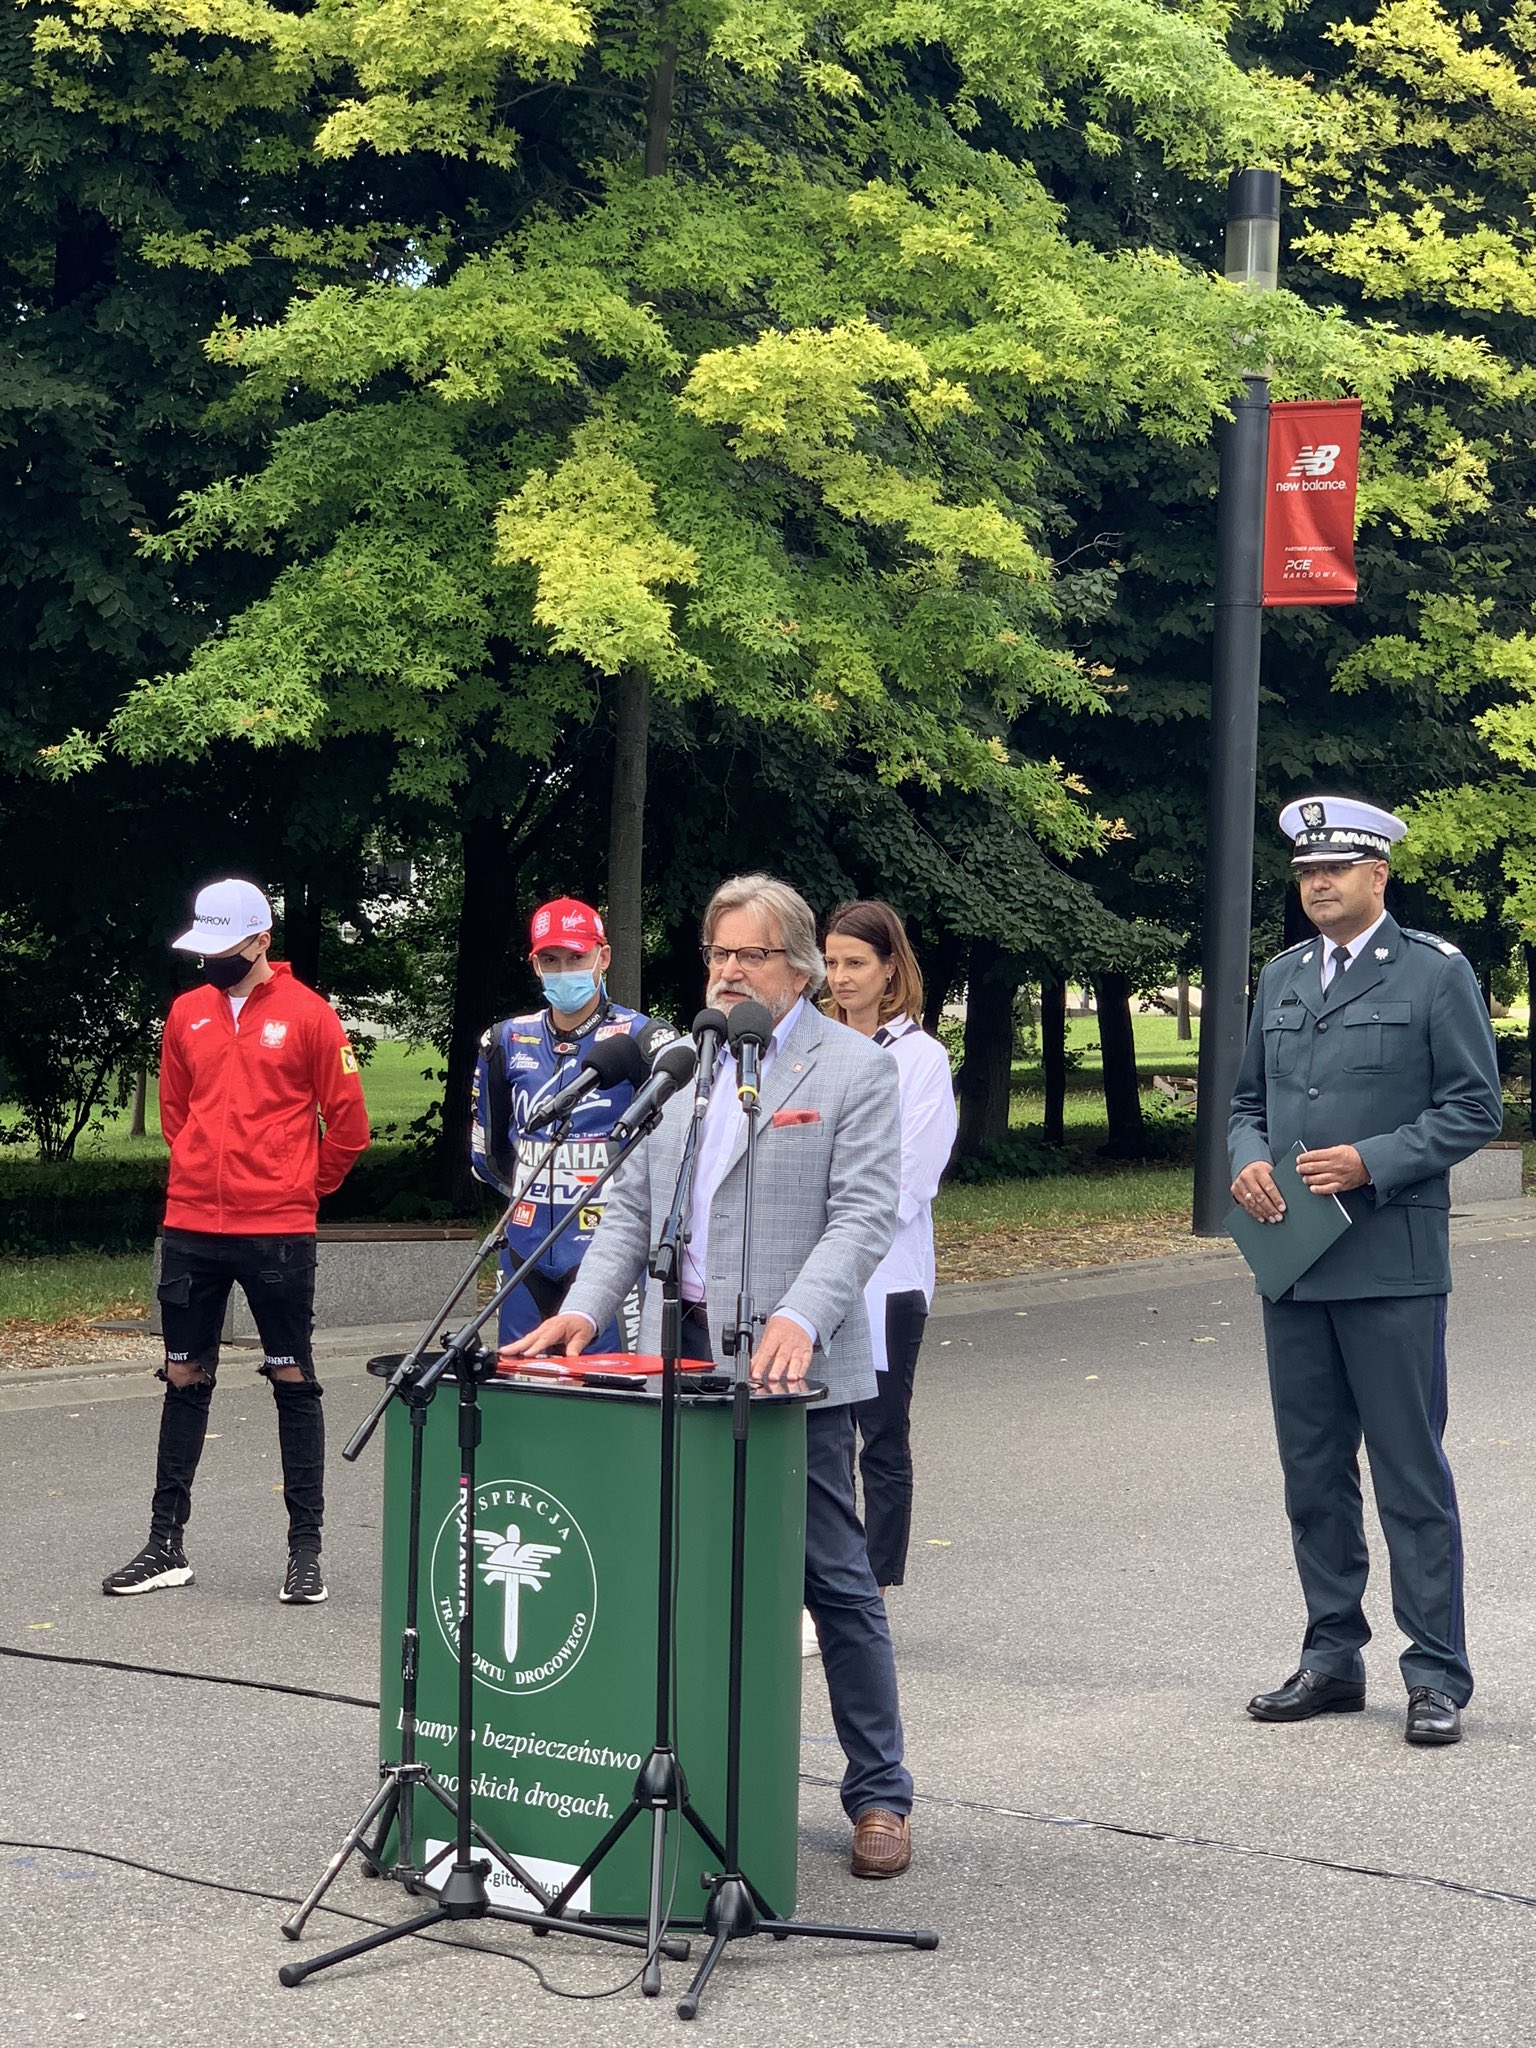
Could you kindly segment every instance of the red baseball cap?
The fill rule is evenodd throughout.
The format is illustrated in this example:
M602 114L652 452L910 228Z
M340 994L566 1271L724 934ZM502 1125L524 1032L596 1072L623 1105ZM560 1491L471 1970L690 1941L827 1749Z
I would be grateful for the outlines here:
M576 899L559 898L543 905L533 915L530 926L530 951L557 948L580 954L607 942L602 917L590 906Z

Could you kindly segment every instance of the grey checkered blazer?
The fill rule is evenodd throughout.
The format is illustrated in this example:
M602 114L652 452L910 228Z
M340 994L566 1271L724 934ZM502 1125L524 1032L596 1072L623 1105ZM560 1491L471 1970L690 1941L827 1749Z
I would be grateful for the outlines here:
M818 1330L821 1344L809 1377L826 1382L831 1406L872 1398L877 1389L862 1291L891 1242L899 1203L900 1136L897 1065L886 1049L822 1015L808 999L799 1021L771 1064L762 1089L756 1159L752 1292L759 1323L780 1309L792 1310ZM615 1315L626 1293L644 1273L671 1202L692 1107L692 1089L673 1097L657 1130L632 1153L610 1187L605 1213L562 1308L588 1316L599 1330ZM710 1209L706 1279L711 1336L716 1359L723 1359L722 1334L739 1290L744 1193L745 1117ZM648 1282L638 1348L654 1355L660 1348L661 1287ZM815 1112L814 1119L774 1124L779 1112ZM732 1086L729 1066L715 1085Z

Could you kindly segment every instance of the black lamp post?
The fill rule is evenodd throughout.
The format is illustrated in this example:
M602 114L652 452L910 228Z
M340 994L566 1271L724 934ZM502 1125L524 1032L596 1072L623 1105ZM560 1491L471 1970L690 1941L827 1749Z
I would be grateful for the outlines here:
M1193 1228L1196 1235L1218 1236L1230 1204L1226 1132L1229 1106L1247 1032L1258 711L1262 622L1262 560L1269 405L1269 377L1250 371L1230 422L1221 429L1211 716L1211 765L1199 1047ZM1281 179L1274 171L1244 170L1229 178L1224 270L1227 279L1258 293L1277 284Z

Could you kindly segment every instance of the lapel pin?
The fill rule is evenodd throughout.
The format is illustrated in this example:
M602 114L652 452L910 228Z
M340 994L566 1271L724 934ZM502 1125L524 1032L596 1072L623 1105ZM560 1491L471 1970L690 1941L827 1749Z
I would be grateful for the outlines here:
M1386 961L1390 956L1390 952L1389 948L1382 946L1374 949L1374 956L1377 961Z
M1313 952L1309 950L1302 957L1302 964L1310 964L1313 958Z
M793 1063L791 1071L795 1073L800 1073L803 1069L803 1063L798 1061Z

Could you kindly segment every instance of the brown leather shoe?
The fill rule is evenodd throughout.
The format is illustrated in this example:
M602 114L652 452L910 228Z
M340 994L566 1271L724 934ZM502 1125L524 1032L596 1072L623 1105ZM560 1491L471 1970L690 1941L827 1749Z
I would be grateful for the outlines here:
M911 1834L909 1817L876 1807L860 1814L855 1823L851 1862L852 1875L876 1879L896 1877L907 1869L911 1860Z

